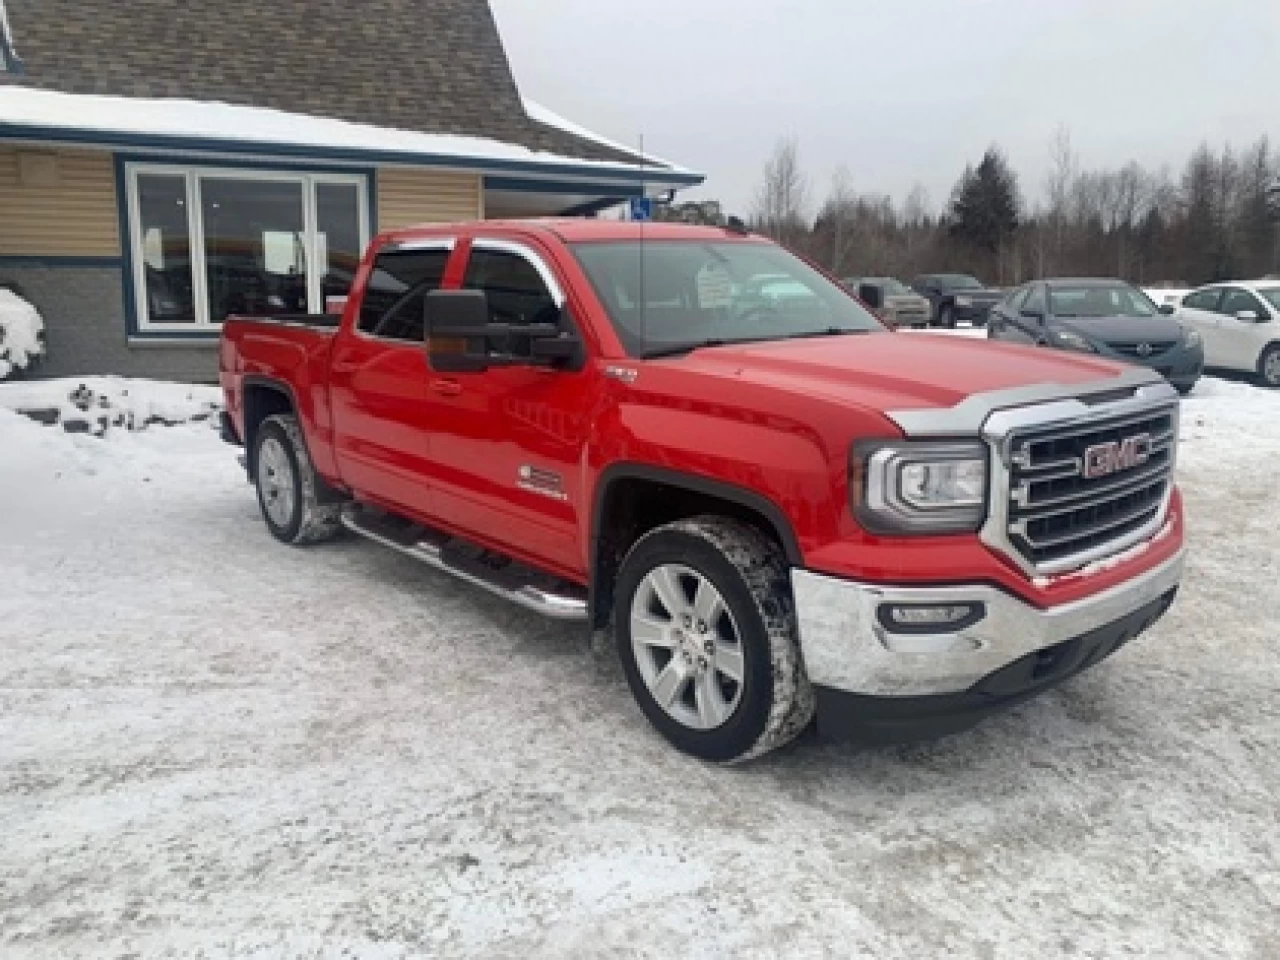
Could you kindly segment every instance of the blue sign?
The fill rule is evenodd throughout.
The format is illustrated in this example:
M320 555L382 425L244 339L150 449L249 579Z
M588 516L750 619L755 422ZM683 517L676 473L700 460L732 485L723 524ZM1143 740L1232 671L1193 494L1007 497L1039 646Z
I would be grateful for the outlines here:
M629 220L639 222L645 222L653 220L653 199L645 197L630 198L629 205Z

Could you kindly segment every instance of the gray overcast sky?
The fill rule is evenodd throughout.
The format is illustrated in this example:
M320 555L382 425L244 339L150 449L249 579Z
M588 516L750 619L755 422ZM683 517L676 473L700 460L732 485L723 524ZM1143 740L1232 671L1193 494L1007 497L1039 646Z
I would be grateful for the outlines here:
M1244 146L1265 132L1280 147L1280 0L712 0L491 0L522 92L576 122L631 145L643 130L647 150L708 174L706 186L685 196L721 197L733 212L747 212L761 166L780 135L797 137L814 208L840 163L849 166L856 190L904 197L916 180L924 184L935 208L943 202L967 161L976 161L989 143L999 142L1020 175L1024 196L1038 196L1048 164L1048 143L1059 123L1067 125L1083 165L1116 165L1133 158L1152 168L1168 162L1176 172L1200 140Z

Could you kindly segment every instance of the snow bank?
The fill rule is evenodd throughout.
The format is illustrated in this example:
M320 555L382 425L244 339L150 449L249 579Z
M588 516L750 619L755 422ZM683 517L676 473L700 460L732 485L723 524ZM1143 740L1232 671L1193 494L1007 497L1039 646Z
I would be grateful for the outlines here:
M221 391L216 387L116 377L86 377L4 384L0 384L0 407L23 414L43 424L60 424L66 432L104 435L114 427L138 432L153 424L175 425L179 423L210 419L221 407Z
M26 369L44 353L43 333L44 329L43 319L34 306L10 290L0 287L0 380L4 380L16 369Z

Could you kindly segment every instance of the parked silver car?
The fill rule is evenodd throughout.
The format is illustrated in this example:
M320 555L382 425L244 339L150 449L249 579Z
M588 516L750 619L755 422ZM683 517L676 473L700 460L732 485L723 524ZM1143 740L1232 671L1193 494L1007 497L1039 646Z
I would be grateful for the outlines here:
M860 298L885 325L891 328L904 327L927 327L930 315L930 303L926 298L916 293L895 278L887 277L850 277L843 280L843 284Z

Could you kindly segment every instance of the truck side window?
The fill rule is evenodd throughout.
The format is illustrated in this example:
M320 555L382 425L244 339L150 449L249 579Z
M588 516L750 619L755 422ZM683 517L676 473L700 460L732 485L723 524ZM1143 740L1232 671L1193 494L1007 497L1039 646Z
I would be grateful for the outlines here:
M511 251L477 248L472 251L463 282L463 289L484 291L487 295L491 322L528 324L533 323L558 323L560 316L559 308L538 271L525 257Z
M378 256L370 275L361 305L359 330L375 336L420 343L425 341L424 310L426 293L440 288L450 249L437 249L389 251Z

